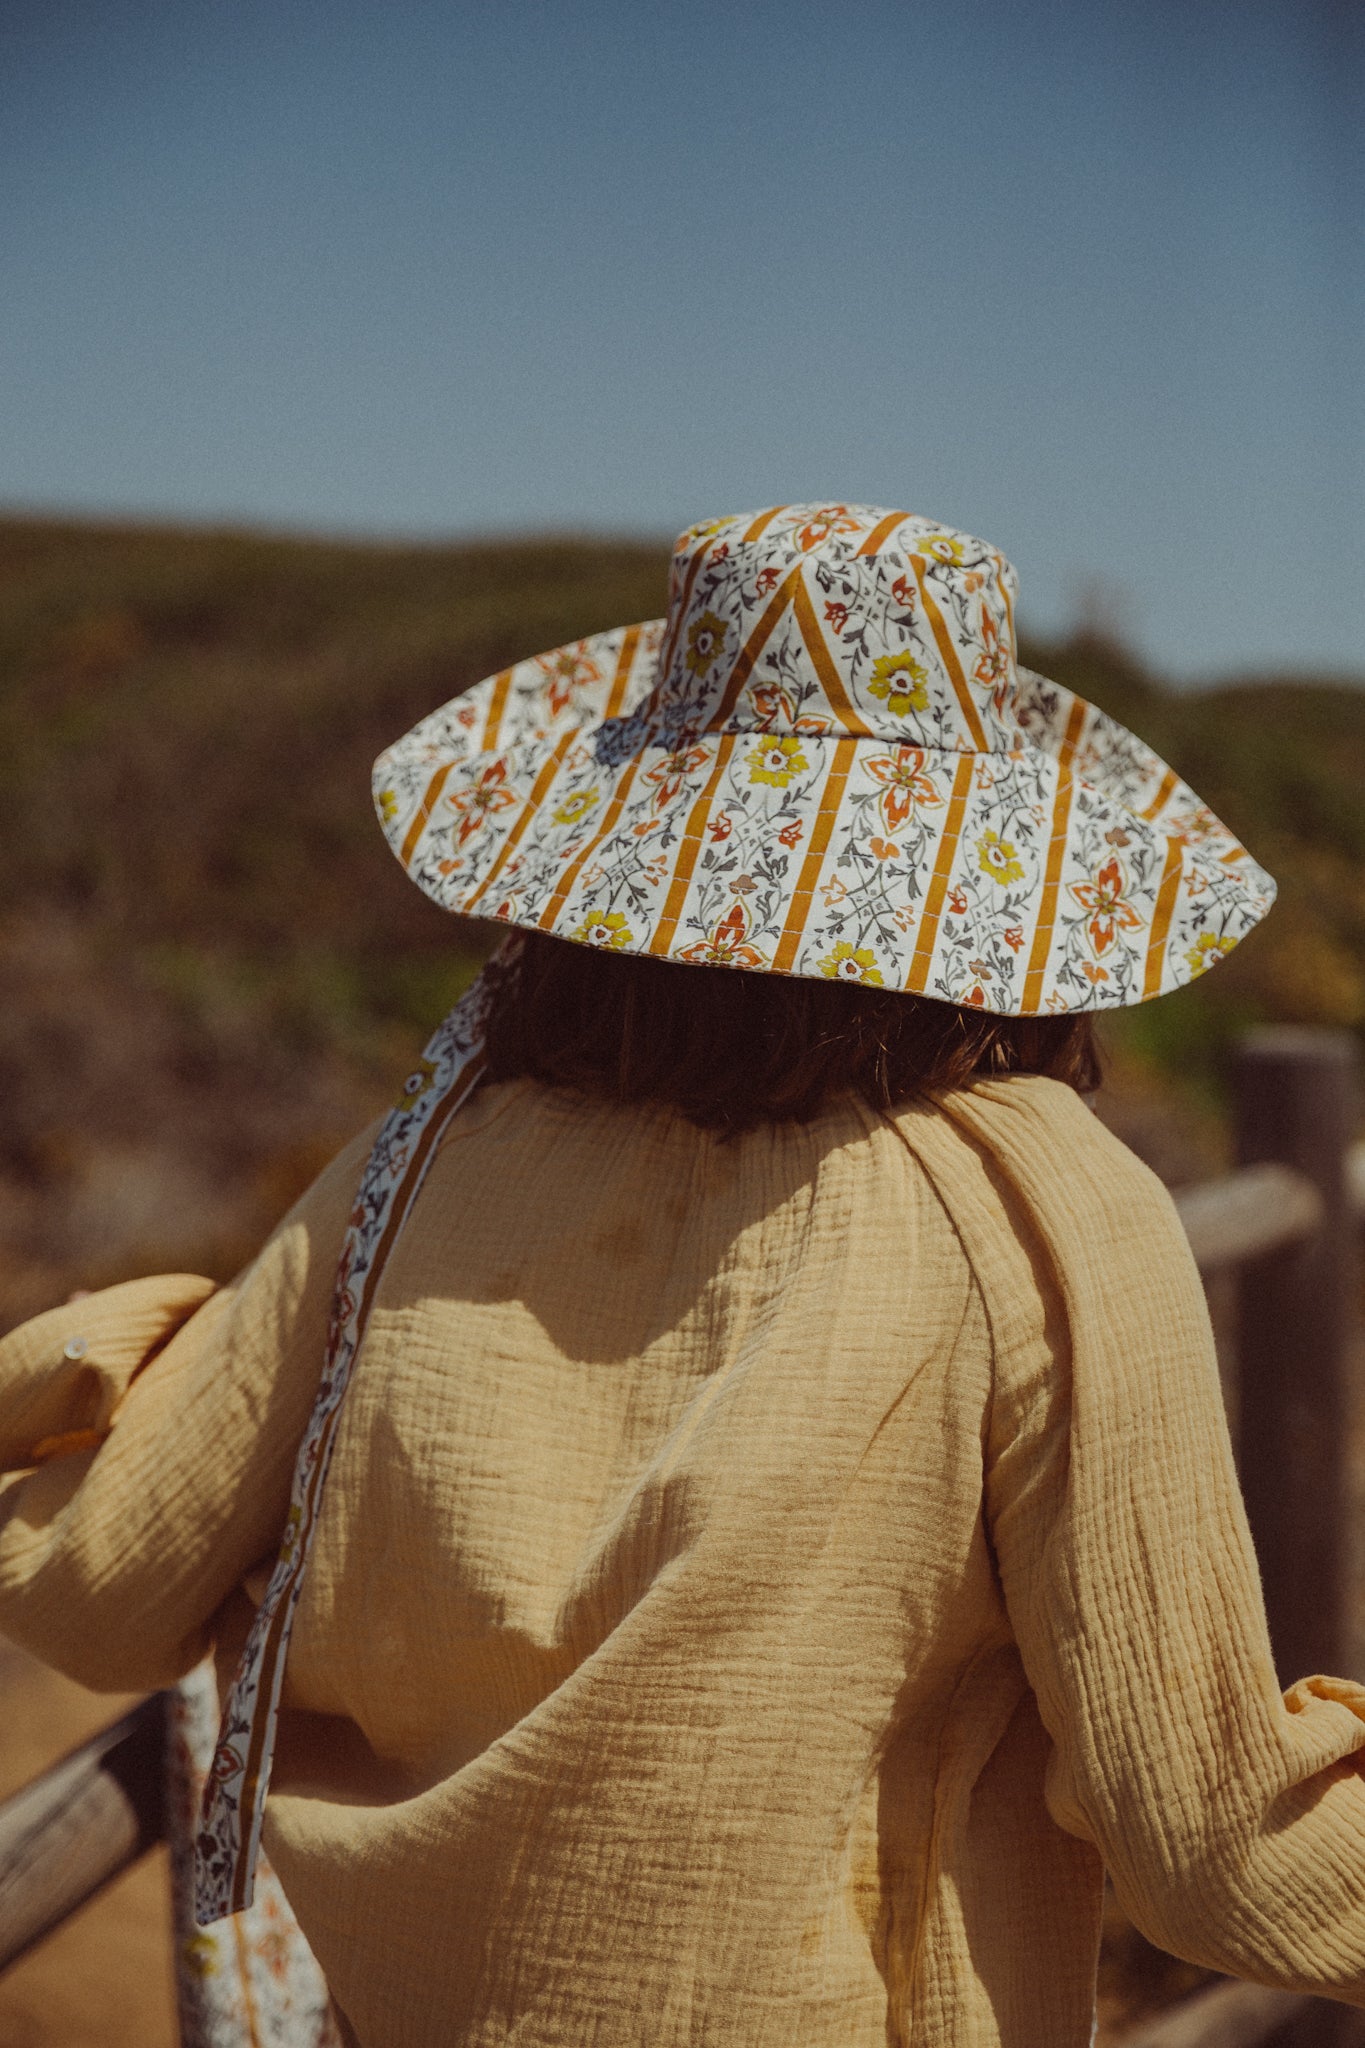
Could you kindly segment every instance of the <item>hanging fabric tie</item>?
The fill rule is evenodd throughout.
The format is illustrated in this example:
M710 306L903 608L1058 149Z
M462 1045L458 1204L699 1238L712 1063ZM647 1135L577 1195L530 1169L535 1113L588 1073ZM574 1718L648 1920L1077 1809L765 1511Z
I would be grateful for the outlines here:
M477 1087L483 1073L483 1027L488 998L487 970L437 1029L378 1134L358 1190L339 1261L320 1388L296 1460L288 1516L279 1556L227 1698L206 1791L195 1859L195 1919L203 1927L250 1906L275 1743L281 1690L291 1630L318 1518L341 1408L384 1268L420 1190L425 1174L453 1117Z

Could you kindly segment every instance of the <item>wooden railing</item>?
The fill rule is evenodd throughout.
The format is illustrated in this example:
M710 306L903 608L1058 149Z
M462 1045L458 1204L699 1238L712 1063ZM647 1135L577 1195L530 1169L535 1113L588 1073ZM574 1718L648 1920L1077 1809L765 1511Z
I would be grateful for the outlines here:
M1235 1403L1241 1479L1260 1561L1276 1664L1285 1684L1305 1673L1343 1671L1351 1653L1347 1421L1351 1349L1356 1333L1357 1243L1365 1206L1365 1143L1352 1142L1356 1124L1356 1043L1345 1033L1285 1028L1253 1032L1238 1049L1233 1072L1239 1166L1226 1176L1180 1191L1174 1199L1205 1280L1230 1270L1236 1280ZM0 1972L17 1959L161 1836L165 1697L157 1694L0 1807ZM1295 1994L1230 1981L1202 1991L1127 2038L1126 2048L1337 2048L1365 2040L1365 2021L1345 2007Z

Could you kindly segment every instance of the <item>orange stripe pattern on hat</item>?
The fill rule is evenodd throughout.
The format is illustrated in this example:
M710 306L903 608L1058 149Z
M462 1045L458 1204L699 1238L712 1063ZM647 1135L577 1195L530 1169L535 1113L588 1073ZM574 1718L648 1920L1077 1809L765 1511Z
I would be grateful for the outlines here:
M640 764L637 759L627 764L616 791L606 807L600 827L567 864L539 920L540 929L549 930L554 928L562 908L579 874L591 855L614 828L624 807Z
M893 510L877 523L856 551L858 555L862 557L874 555L881 551L884 543L904 522L906 514Z
M493 751L496 747L512 681L512 668L506 668L496 676L491 694L488 714L481 742L481 752Z
M790 572L765 609L735 663L720 702L709 719L706 731L720 730L732 713L755 665L773 631L791 602L793 591L800 581L800 566Z
M714 796L737 743L738 735L728 732L720 737L714 766L693 807L676 852L673 877L663 909L647 950L654 955L667 955L675 934L700 849Z
M617 716L626 693L640 637L641 629L639 625L633 625L626 631L605 709L604 716L610 718Z
M571 745L581 735L576 727L563 732L553 752L543 764L524 804L488 873L469 898L467 908L471 912L474 906L492 886L539 809L546 793Z
M948 674L974 746L979 752L989 751L987 739L956 649L939 607L928 589L923 558L914 553L910 559L924 606L943 662Z
M1072 759L1081 736L1088 706L1078 698L1072 704L1063 741L1058 755L1059 769L1039 912L1032 942L1020 1014L1035 1014L1041 1005L1042 986L1055 928L1060 877L1066 850L1073 791Z
M402 844L399 857L403 867L409 867L417 846L429 821L432 811L455 764L452 760L444 764L432 776Z
M1167 840L1166 856L1161 881L1159 885L1146 956L1143 989L1144 997L1152 997L1160 991L1165 964L1166 947L1184 865L1184 849L1180 838L1172 837Z
M921 915L914 952L905 986L909 992L922 992L929 974L950 875L956 859L974 770L973 756L964 754L958 758L944 827Z
M832 759L785 925L772 962L772 970L783 974L791 971L807 923L811 900L817 885L847 783L855 761L855 747L850 739L836 741L832 749Z
M830 656L804 580L797 572L794 589L794 609L804 642L831 706L847 733L860 737L872 737L870 728L855 709L845 690L837 669Z

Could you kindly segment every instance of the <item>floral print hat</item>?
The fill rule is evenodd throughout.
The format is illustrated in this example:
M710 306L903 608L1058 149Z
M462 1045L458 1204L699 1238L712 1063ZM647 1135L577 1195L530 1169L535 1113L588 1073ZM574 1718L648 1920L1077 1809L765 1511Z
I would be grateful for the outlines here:
M899 988L1009 1016L1131 1005L1183 985L1223 957L1271 907L1275 884L1169 767L1113 719L1015 661L1015 570L989 545L923 517L874 507L797 505L710 521L685 531L674 548L667 618L609 631L515 664L430 715L376 763L374 792L387 837L409 874L442 907L618 952Z

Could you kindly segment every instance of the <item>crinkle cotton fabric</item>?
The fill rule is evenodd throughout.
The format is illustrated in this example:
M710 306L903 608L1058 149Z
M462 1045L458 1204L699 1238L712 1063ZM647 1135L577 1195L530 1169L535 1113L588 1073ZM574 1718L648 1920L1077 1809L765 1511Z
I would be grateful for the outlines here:
M856 1103L724 1144L671 1115L578 1100L525 1081L483 1087L454 1121L385 1271L343 1415L292 1646L265 1846L361 2048L1082 2048L1090 2033L1103 1868L1150 1938L1212 1967L1365 2005L1365 1687L1319 1676L1277 1689L1199 1281L1165 1192L1059 1083L1013 1078L880 1119ZM0 1629L86 1684L156 1686L192 1668L213 1641L230 1670L286 1515L294 1453L313 1404L337 1257L372 1132L329 1169L231 1288L177 1276L134 1282L39 1316L0 1344Z
M1132 733L1060 686L1016 664L1013 568L990 545L922 517L869 506L792 506L710 522L683 533L674 552L667 618L613 630L513 665L432 714L378 760L373 787L386 834L410 876L443 907L621 952L904 989L1006 1015L1091 1010L1136 1003L1183 985L1223 958L1272 905L1275 884L1178 776Z

